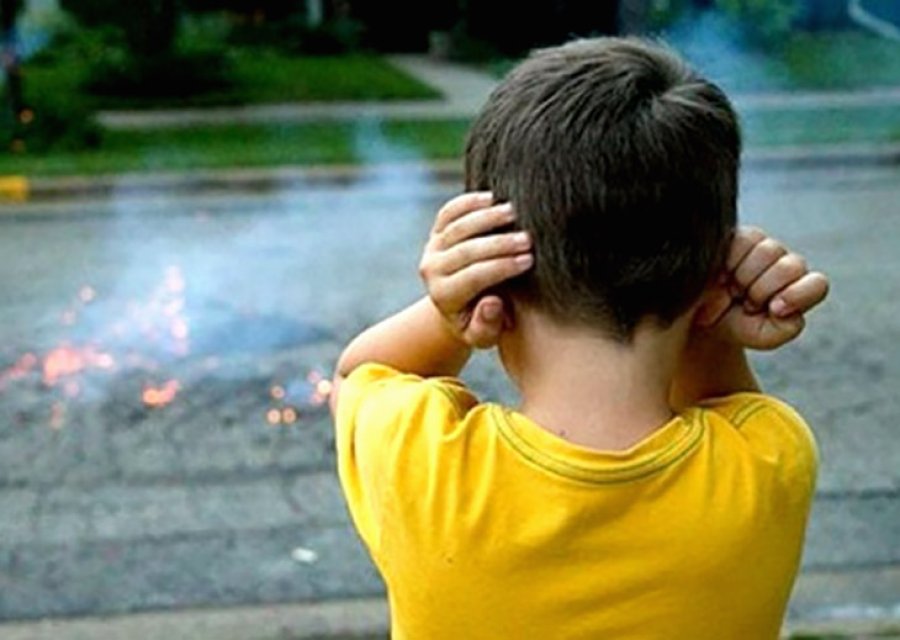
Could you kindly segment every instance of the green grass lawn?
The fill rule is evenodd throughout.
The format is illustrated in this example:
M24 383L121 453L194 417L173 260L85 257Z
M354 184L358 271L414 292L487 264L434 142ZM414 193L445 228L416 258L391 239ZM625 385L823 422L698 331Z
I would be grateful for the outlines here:
M156 131L115 131L106 133L102 147L95 150L41 154L0 155L0 174L39 175L97 174L142 171L173 171L210 168L359 163L421 159L460 158L469 121L464 120L442 121L390 121L379 124L362 122L289 124L277 126L194 127ZM869 108L748 112L742 117L747 149L795 145L900 142L900 109L888 107Z
M72 57L47 63L26 65L24 69L25 89L29 96L67 95L76 96L94 108L154 108L318 101L426 99L440 97L438 92L396 68L378 56L359 54L340 56L294 57L272 51L242 49L233 51L231 57L233 86L227 89L187 96L183 98L135 99L87 96L79 89L89 70L82 60Z
M460 157L468 121L438 121L434 122L389 122L378 126L361 123L317 123L274 126L197 127L149 132L120 131L106 133L102 147L95 150L28 155L0 155L0 174L44 175L97 174L142 171L173 171L207 168L254 167L289 165L335 164L409 160L418 158L435 159Z

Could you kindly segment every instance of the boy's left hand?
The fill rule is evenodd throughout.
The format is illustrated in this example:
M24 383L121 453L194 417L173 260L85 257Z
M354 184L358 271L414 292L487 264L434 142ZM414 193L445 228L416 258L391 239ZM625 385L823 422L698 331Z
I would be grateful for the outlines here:
M528 270L533 264L531 238L523 231L499 233L496 231L514 222L515 214L510 203L496 204L490 192L475 192L460 195L446 203L439 212L419 266L419 271L433 303L443 316L452 332L462 341L471 347L488 348L495 345L503 328L504 312L502 299L495 295L482 295L486 290Z
M742 227L737 230L732 242L725 269L719 281L708 294L706 303L696 319L699 327L708 335L714 333L717 337L750 349L771 350L779 347L799 336L805 325L805 314L824 300L829 290L829 280L821 273L809 270L804 259L761 230L753 227Z

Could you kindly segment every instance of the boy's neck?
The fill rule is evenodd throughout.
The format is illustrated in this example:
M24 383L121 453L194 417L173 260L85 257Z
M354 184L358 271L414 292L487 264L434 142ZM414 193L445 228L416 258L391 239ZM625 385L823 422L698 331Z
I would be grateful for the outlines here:
M529 314L518 324L514 341L516 378L522 397L521 412L542 427L573 443L595 449L618 450L628 449L674 417L669 402L669 391L678 360L684 347L688 321L684 318L677 320L670 328L662 330L650 323L643 323L636 329L632 342L625 344L583 329L562 326Z

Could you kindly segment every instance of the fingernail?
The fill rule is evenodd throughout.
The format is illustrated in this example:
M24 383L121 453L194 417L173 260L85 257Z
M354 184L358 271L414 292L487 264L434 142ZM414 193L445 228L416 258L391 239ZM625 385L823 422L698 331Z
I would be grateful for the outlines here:
M526 232L517 232L514 236L514 241L517 245L521 245L526 246L530 243L530 235Z
M788 304L781 298L775 298L770 305L770 309L771 313L777 316L783 316L788 315L789 311Z
M516 256L514 259L518 267L525 268L530 267L533 263L534 258L532 254L528 253Z
M478 193L479 200L480 199L483 201L488 203L493 202L494 198L493 193L494 192L488 191Z

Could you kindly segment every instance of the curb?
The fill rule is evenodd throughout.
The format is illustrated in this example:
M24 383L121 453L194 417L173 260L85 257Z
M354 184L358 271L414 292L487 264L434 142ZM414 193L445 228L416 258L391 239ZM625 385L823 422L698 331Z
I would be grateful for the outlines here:
M29 199L50 202L71 198L154 195L158 193L173 194L218 191L263 191L294 186L333 187L348 185L374 172L401 175L412 170L420 170L423 164L406 162L369 165L284 166L271 168L244 168L217 170L201 170L186 172L132 173L93 176L73 176L42 178L9 177L20 183L26 182L26 198L16 199L2 189L4 177L0 176L0 203L5 199L20 202ZM463 175L459 161L438 161L426 163L427 168L435 180L457 180Z
M143 640L302 640L371 640L387 638L389 617L386 601L380 597L350 600L262 606L243 606L224 609L190 610L146 612L105 617L59 618L0 624L0 636L5 640L119 640L125 638L139 638Z
M285 166L273 168L247 168L140 174L132 173L95 176L80 176L28 178L24 176L0 176L0 203L49 202L72 198L151 195L160 193L177 194L217 191L263 191L294 186L335 187L350 184L372 172L402 173L414 169L421 169L423 163L406 162L368 165ZM743 168L758 171L850 167L900 166L900 144L862 144L858 145L824 145L813 147L782 147L775 149L750 149L743 155ZM424 163L436 181L462 183L462 160L445 160Z

